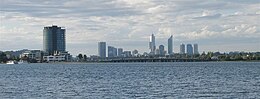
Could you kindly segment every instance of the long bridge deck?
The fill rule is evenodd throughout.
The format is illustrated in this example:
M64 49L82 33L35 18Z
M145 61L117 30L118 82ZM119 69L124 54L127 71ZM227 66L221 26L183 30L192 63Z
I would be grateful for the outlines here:
M199 59L193 58L111 58L113 59L109 59L99 60L99 62L197 62L210 61L208 60Z

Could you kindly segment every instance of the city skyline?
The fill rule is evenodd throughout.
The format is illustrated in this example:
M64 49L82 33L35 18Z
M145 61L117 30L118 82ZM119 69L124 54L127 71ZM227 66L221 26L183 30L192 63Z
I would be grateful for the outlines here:
M17 1L9 0L4 0L0 5L0 51L10 50L33 49L42 49L43 40L42 27L53 25L63 26L66 27L66 50L75 55L79 53L85 53L88 55L98 54L96 43L100 41L106 41L108 45L119 46L127 50L132 50L137 49L140 53L149 51L146 45L149 40L149 36L152 34L156 35L156 45L162 45L167 46L167 39L170 35L174 35L174 52L179 52L179 47L181 43L188 44L199 44L199 51L218 51L222 52L239 51L250 51L252 52L260 50L260 40L259 17L260 15L259 0L252 0L248 1L234 0L225 1L223 0L213 1L191 0L180 1L170 0L163 1L157 0L113 0L109 1L105 0L89 1L78 0L72 1L67 0L57 1L41 1L21 0Z

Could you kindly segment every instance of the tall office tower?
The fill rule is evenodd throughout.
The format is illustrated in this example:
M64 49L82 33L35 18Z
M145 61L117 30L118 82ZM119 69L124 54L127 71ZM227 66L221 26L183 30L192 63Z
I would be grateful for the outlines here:
M150 37L149 48L152 54L156 53L155 52L156 47L155 42L155 37L153 33Z
M199 54L198 48L198 44L194 44L193 46L194 50L194 54Z
M187 44L187 55L193 55L193 48L191 44Z
M118 48L118 56L121 57L123 56L123 48Z
M173 36L171 34L171 36L168 40L168 54L171 55L173 54Z
M185 44L181 44L180 47L180 54L185 54Z
M99 57L104 58L106 57L106 42L98 42L98 53Z
M48 27L44 27L43 32L43 51L45 51L49 55L53 55L58 52L65 52L66 50L66 46L65 33L65 29L57 26L52 25L54 26Z
M164 54L165 56L165 52L164 47L165 46L161 45L159 47L159 55L163 56Z

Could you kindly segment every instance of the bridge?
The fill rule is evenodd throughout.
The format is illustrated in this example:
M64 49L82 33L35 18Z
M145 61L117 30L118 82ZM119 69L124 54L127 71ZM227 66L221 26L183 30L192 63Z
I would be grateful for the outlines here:
M115 62L113 63L122 62L201 62L208 61L210 60L206 60L194 58L113 58L109 59L100 60L97 62Z

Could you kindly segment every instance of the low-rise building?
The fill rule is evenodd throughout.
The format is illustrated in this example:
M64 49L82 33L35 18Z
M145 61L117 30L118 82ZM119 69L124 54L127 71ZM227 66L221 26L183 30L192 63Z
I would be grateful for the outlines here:
M20 58L24 60L36 60L38 62L42 62L43 52L44 51L38 50L30 50L26 51L21 54L20 53Z
M72 55L71 55L67 52L56 52L58 53L53 54L55 55L43 56L43 61L46 62L62 62L60 61L68 62L72 61Z
M55 62L58 61L56 62L66 61L66 57L64 56L44 56L43 59L47 62Z

